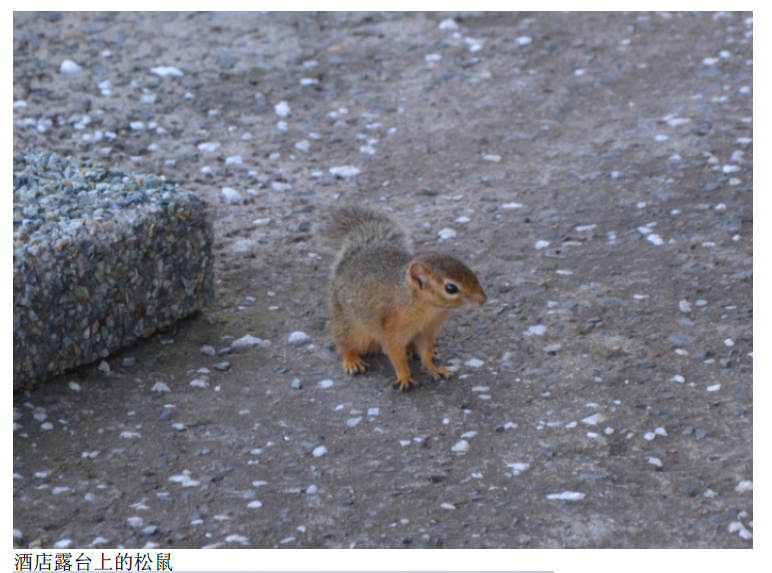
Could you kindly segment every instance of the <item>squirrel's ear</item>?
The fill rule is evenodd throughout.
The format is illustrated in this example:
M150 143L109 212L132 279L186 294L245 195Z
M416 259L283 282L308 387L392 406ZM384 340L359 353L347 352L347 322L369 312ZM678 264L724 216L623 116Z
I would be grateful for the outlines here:
M416 261L411 264L408 270L408 274L410 279L419 289L423 289L427 286L431 279L431 274L428 268L424 263Z

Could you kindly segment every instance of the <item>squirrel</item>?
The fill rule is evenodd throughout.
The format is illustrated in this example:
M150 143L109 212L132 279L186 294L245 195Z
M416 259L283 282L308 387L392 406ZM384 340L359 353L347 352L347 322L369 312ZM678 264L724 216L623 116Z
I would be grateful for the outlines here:
M451 377L452 371L434 364L434 345L436 335L452 309L464 306L481 306L487 298L474 272L454 257L434 252L414 256L409 248L407 231L390 217L368 208L349 206L331 211L326 233L338 246L332 269L330 301L332 335L336 346L343 357L343 369L350 375L366 372L368 366L361 356L384 351L398 376L393 386L405 391L418 384L412 379L406 354L417 355L434 380Z

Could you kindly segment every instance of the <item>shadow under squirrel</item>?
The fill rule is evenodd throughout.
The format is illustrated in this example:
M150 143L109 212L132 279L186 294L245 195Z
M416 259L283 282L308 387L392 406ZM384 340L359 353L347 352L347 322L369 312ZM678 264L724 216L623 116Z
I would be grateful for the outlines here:
M409 249L407 232L393 219L372 209L354 206L334 209L325 232L336 244L337 255L332 268L331 303L331 325L334 342L343 357L343 367L348 374L364 373L368 366L361 356L384 351L398 375L393 385L404 391L417 384L411 377L406 354L417 355L434 379L451 377L451 370L434 365L434 343L436 335L452 309L464 306L481 306L487 298L474 272L454 257L438 253L413 255Z

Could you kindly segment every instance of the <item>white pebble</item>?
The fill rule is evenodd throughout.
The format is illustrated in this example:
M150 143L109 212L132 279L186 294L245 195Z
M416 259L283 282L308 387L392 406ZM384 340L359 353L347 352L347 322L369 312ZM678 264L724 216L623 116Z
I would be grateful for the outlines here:
M647 432L649 433L644 434L643 438L648 441L652 441L656 438L656 434L652 432Z
M581 420L583 424L590 425L596 425L601 422L605 420L605 417L599 413L595 413Z
M444 228L438 232L438 235L441 240L445 240L449 239L454 238L457 236L457 232L454 230L450 228Z
M546 497L547 500L552 500L575 501L582 500L586 494L579 492L564 491L564 492L553 494L548 494Z
M515 462L511 463L505 463L512 471L513 476L517 476L521 473L529 468L529 463Z
M451 450L457 453L465 453L469 451L469 443L465 440L461 440L454 444L451 448Z
M507 203L502 205L503 210L504 209L518 209L523 207L523 205L518 203Z
M650 242L655 245L660 245L664 244L664 240L657 234L652 233L646 236L646 239Z
M740 171L741 169L739 166L735 165L725 165L721 167L724 174L734 173Z
M675 375L672 379L674 382L682 384L685 382L685 378L683 376L679 375Z
M228 187L222 187L221 192L223 197L228 204L236 205L241 204L243 199L241 194L235 189Z
M82 67L73 61L68 59L66 59L61 63L60 68L60 73L67 74L74 74L80 72L82 69Z
M555 272L560 275L569 276L574 274L573 271L558 269Z
M597 226L596 224L589 224L591 225L586 225L578 226L574 229L578 232L582 232L594 230Z
M333 381L329 379L326 379L319 382L318 382L317 386L322 389L326 389L331 387L333 385Z
M535 249L539 250L542 249L547 248L550 244L550 242L545 240L538 240L534 245Z
M158 392L170 392L170 388L169 387L166 383L162 382L156 382L151 389L151 391Z
M545 334L547 329L547 325L534 325L530 327L529 326L528 330L523 332L523 335L528 336L541 336Z
M70 381L68 386L71 390L76 391L76 392L81 390L81 386L76 382L72 381Z
M706 391L711 392L715 392L720 390L721 386L720 384L714 384L716 385L712 385L706 388Z
M266 341L257 337L254 337L250 335L247 335L235 340L230 345L233 350L240 350L251 347L256 345L265 346Z
M483 361L475 358L468 360L464 363L465 365L470 367L477 368L481 367L484 363Z
M654 137L655 141L659 142L663 142L668 140L669 138L670 137L664 134L659 134Z
M54 544L54 548L59 549L64 549L70 547L72 540L70 539L63 539L56 541Z
M208 386L208 382L202 379L193 379L189 384L190 386L204 388Z
M218 142L203 142L199 144L198 143L197 147L200 151L205 152L211 152L215 151L222 145Z
M753 492L753 482L749 480L745 480L739 482L735 489L738 493Z
M482 156L482 159L486 161L497 163L501 161L501 156L493 154L487 154Z
M533 40L530 36L520 36L515 39L515 41L518 45L523 46L531 44Z
M453 30L457 30L458 26L454 19L449 18L441 21L438 25L438 29L445 31Z
M144 524L144 520L142 517L138 516L133 516L126 519L130 527L135 528L140 527Z
M662 462L659 458L655 457L652 456L647 459L647 463L648 463L655 466L656 467L660 468L664 467Z
M455 510L456 508L456 506L450 503L445 502L440 504L440 507L447 510Z
M289 104L285 101L281 101L274 106L275 111L276 115L282 117L286 117L290 115L291 111Z
M724 341L724 345L728 347L733 347L735 343L734 342L732 339L725 339Z
M306 342L311 341L311 337L304 332L300 331L295 331L290 334L288 338L288 342L295 344L300 344Z
M262 503L258 500L254 500L250 502L247 507L253 509L260 508L262 507Z
M186 470L179 475L171 476L170 475L169 480L179 484L183 487L195 487L201 483L201 482L190 477L190 473Z
M310 142L304 139L300 141L295 144L295 148L301 151L306 152L308 151L310 146Z
M315 457L319 457L323 455L328 451L326 447L324 446L318 446L313 450L312 455Z
M733 533L737 532L740 537L747 540L752 539L753 535L741 522L737 521L730 523L727 528L728 533Z
M300 85L302 86L306 86L317 85L320 81L316 78L301 78L300 81Z
M151 73L160 76L166 76L181 77L185 74L179 69L175 67L171 66L159 66L157 67L151 68Z
M692 307L690 302L686 300L681 300L678 304L679 309L681 313L689 313L692 311Z
M106 373L111 371L109 364L106 361L102 360L98 366L98 370L102 372Z
M347 426L352 428L356 426L362 419L361 415L360 417L351 418L347 420L346 424Z
M243 161L241 156L239 155L235 155L237 156L232 156L226 157L225 164L226 165L239 165L243 164Z
M430 53L432 54L427 54L424 58L426 62L431 63L439 61L442 59L442 55L437 53Z
M360 170L353 166L339 166L333 167L328 170L330 174L337 178L346 179L352 178L359 174Z
M373 408L369 408L367 411L367 415L370 416L378 416L379 414L379 408L375 407Z

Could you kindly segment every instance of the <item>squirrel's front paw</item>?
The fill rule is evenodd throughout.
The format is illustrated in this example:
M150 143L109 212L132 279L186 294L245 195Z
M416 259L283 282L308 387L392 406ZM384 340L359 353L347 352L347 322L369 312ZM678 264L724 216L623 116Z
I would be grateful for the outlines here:
M430 370L430 374L435 381L441 379L446 379L451 377L453 373L449 369L442 367L435 367Z
M398 388L404 392L409 390L414 387L418 386L417 382L411 378L407 377L409 378L403 379L398 379L391 385L395 388Z

